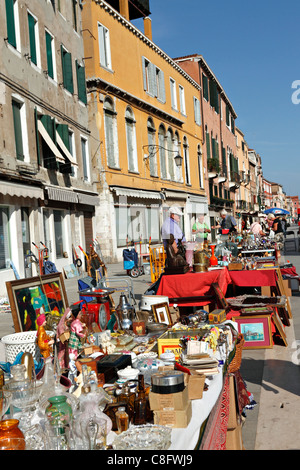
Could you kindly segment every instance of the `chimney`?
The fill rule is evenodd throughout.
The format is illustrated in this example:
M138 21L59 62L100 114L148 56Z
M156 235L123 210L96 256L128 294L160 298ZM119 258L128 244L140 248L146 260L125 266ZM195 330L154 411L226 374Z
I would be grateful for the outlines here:
M120 13L125 19L129 21L129 9L128 0L119 0L119 5Z
M151 19L148 17L144 17L144 33L146 37L152 41L152 26Z

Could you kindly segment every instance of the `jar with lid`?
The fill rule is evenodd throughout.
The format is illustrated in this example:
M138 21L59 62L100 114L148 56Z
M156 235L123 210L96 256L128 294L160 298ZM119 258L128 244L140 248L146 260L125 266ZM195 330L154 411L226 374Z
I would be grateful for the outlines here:
M119 432L121 433L127 430L129 425L129 417L127 413L126 412L125 407L119 407L116 413L116 420L118 431Z

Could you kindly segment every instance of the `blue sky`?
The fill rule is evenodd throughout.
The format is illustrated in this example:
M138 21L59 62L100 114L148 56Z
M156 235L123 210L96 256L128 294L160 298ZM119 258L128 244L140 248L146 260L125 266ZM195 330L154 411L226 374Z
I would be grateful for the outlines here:
M283 185L283 190L290 196L300 195L300 31L300 1L288 0L284 3L277 0L254 0L250 1L228 0L203 1L199 0L150 0L153 41L172 58L197 53L202 54L225 90L238 116L236 124L244 134L249 147L255 149L262 157L263 171L265 178ZM293 93L299 104L293 104L292 99ZM143 25L136 22L137 26L143 31ZM297 81L296 88L292 89L292 84Z

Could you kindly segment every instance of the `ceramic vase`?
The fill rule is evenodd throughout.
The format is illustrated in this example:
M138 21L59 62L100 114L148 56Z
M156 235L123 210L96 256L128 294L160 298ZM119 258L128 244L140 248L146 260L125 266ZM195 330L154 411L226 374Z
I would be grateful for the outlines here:
M49 404L46 409L46 415L48 419L49 424L55 426L64 426L70 424L72 420L73 413L71 405L67 401L67 396L63 395L59 395L48 398Z
M214 253L215 249L215 245L210 245L211 251L212 253L210 259L210 266L217 266L218 264L218 260Z

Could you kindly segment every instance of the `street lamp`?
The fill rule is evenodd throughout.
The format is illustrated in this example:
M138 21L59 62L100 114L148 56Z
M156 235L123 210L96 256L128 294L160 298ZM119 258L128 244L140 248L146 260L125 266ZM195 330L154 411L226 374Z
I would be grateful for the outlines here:
M182 166L183 158L178 152L178 150L173 150L167 149L161 146L157 145L145 145L144 144L143 149L145 149L148 151L148 155L144 156L144 160L146 160L151 157L152 157L161 149L165 150L167 152L175 153L178 154L174 157L175 163L177 167L181 167Z

